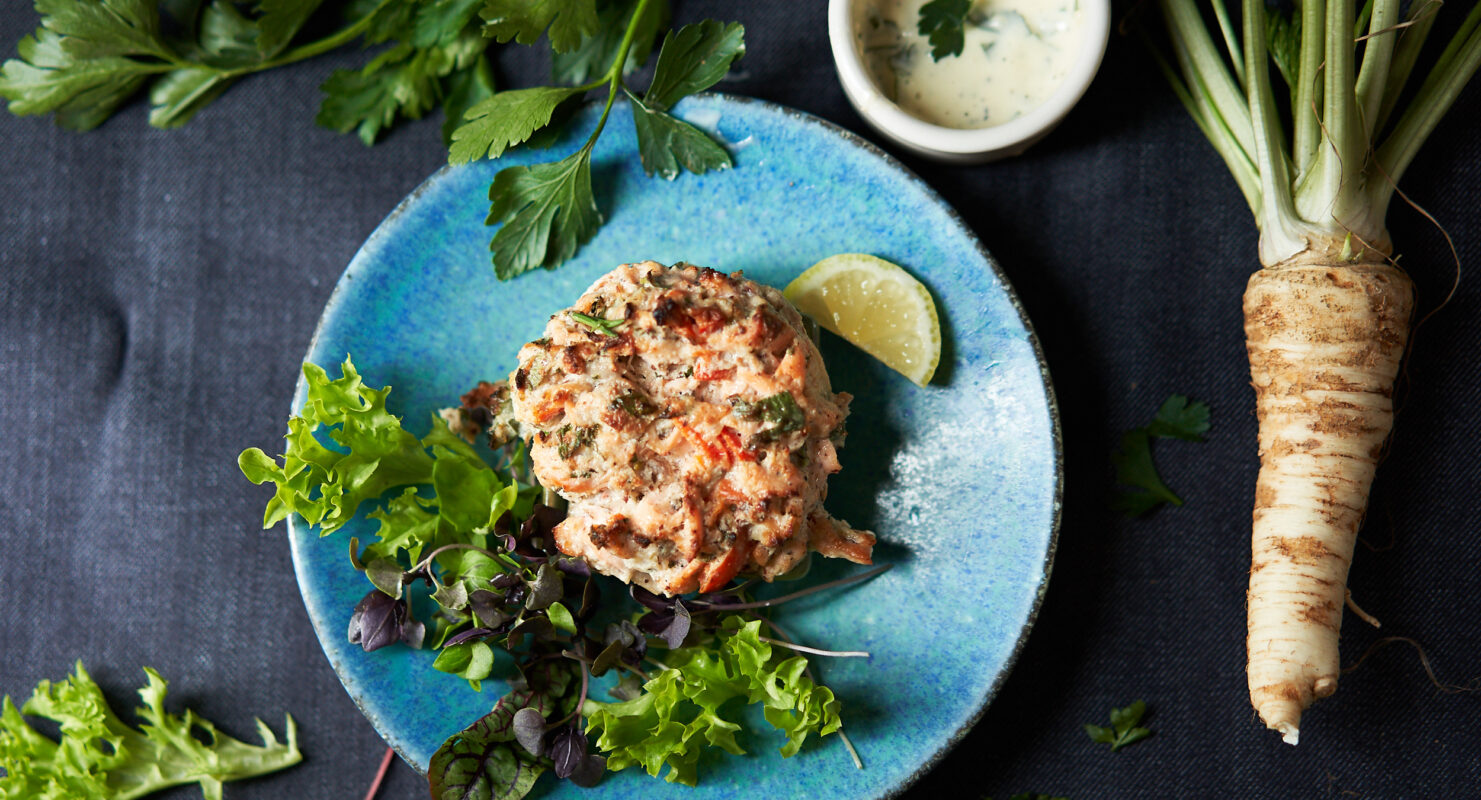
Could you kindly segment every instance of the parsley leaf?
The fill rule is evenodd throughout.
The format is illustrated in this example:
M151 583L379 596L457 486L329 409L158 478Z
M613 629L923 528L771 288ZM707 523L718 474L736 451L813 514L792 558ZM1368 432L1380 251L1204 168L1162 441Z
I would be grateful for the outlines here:
M138 692L144 706L136 710L145 724L135 728L124 723L109 706L97 684L78 661L74 674L57 684L43 679L20 711L7 695L0 710L0 797L33 800L69 800L80 797L136 797L169 787L198 783L206 800L221 800L223 782L267 774L301 762L293 717L286 718L286 743L280 743L265 723L257 722L263 745L252 746L219 732L212 723L187 710L182 717L163 710L167 684L152 668L144 667L149 683ZM21 713L43 717L60 724L59 743L32 729Z
M177 58L159 35L159 17L152 4L135 0L111 0L101 3L42 2L37 7L44 15L34 35L23 37L18 46L19 59L8 59L0 69L0 97L7 98L10 112L21 116L56 112L57 124L76 130L88 130L100 124L156 74L169 69L157 61Z
M578 47L568 52L552 54L552 78L556 83L581 84L603 75L615 60L626 30L638 5L637 0L606 0L598 4L599 27L596 33L582 41ZM639 69L649 58L660 30L667 28L670 23L671 13L669 0L656 0L643 7L643 17L637 21L630 51L622 69L624 77Z
M967 15L972 5L971 0L932 0L921 7L917 27L920 35L927 36L932 48L932 60L939 61L946 56L959 56L964 49L964 27Z
M471 107L464 116L466 121L453 132L449 156L449 163L460 164L486 157L497 158L509 147L525 141L536 131L548 125L558 106L582 90L565 87L537 87L500 92Z
M1123 747L1140 741L1151 735L1151 731L1139 725L1147 709L1146 702L1139 700L1127 707L1119 709L1113 708L1110 714L1111 727L1105 727L1085 723L1084 728L1092 740L1098 743L1109 744L1113 752Z
M557 162L505 168L496 175L489 192L491 205L486 224L503 223L490 244L497 275L503 281L540 266L550 267L569 259L580 245L590 240L603 222L592 191L590 161L592 140L576 152Z
M257 8L261 15L257 24L256 48L261 58L269 58L282 51L318 7L323 0L258 0ZM214 3L204 9L203 13L216 5Z
M462 73L484 74L491 83L486 54L487 41L469 25L478 6L471 0L439 0L415 6L415 16L387 19L375 34L401 40L379 54L360 70L335 70L320 87L325 94L315 121L321 126L343 133L354 131L365 144L373 144L382 132L399 118L419 119L445 99L450 82Z
M1119 490L1112 504L1114 509L1131 516L1143 515L1166 502L1180 507L1184 501L1164 483L1157 471L1151 452L1151 440L1157 437L1199 442L1209 427L1209 407L1200 401L1191 403L1185 396L1173 395L1164 402L1153 421L1146 426L1123 433L1120 447L1113 457L1117 482L1131 488Z
M695 174L730 168L733 164L728 152L706 134L694 126L663 111L651 108L629 91L641 161L648 176L658 175L669 180L677 178L681 167Z
M744 27L738 23L721 23L712 19L684 26L678 32L670 31L665 37L658 59L653 79L644 97L647 107L665 112L685 96L708 89L724 77L733 61L744 54Z
M599 24L595 0L485 0L481 15L485 22L485 33L503 43L513 39L522 44L531 44L548 31L551 48L559 54L577 49L583 39L597 32Z
M496 90L492 69L488 58L479 58L472 67L456 71L444 80L444 93L443 106L445 118L442 130L444 142L448 147L452 146L454 133L464 122L468 111L474 106L492 97Z

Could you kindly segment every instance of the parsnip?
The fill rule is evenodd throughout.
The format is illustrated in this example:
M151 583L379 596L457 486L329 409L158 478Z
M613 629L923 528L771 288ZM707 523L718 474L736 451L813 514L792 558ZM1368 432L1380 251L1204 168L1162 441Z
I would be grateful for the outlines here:
M1302 712L1316 699L1335 693L1339 673L1338 642L1348 571L1376 467L1393 423L1392 388L1406 347L1413 304L1413 283L1397 266L1384 218L1397 183L1419 148L1481 64L1481 3L1473 7L1404 112L1389 124L1439 5L1413 2L1405 18L1398 0L1368 0L1359 23L1354 0L1300 0L1296 17L1267 25L1265 0L1243 0L1242 31L1236 31L1221 0L1212 5L1230 60L1226 61L1208 31L1195 0L1160 0L1178 67L1161 62L1179 97L1229 167L1260 228L1260 269L1250 278L1244 298L1245 331L1259 424L1260 470L1255 492L1247 626L1247 674L1251 701L1266 725L1296 744ZM1290 116L1284 121L1271 86L1273 50L1290 91Z
M1261 467L1256 487L1248 607L1248 678L1251 700L1262 719L1292 744L1297 743L1301 710L1336 690L1339 671L1338 640L1348 570L1378 459L1393 422L1392 388L1404 350L1412 306L1412 283L1401 271L1385 263L1355 265L1308 263L1262 269L1251 278L1244 299L1245 326L1252 381L1256 394Z

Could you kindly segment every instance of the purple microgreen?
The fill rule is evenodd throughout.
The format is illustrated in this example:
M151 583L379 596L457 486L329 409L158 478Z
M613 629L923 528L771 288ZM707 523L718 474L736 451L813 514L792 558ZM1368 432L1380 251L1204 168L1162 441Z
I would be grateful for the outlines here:
M529 610L543 610L559 599L563 593L563 589L560 571L547 564L542 564L539 569L535 580L526 582L528 589L528 595L525 605Z
M778 605L825 590L860 582L878 575L891 569L893 565L886 564L856 575L828 582L789 594L767 600L736 604L726 606L725 610L741 610L766 608Z
M580 578L589 578L592 574L590 567L583 558L572 557L563 557L552 561L558 569L569 576Z
M472 592L468 597L468 609L476 623L491 628L499 628L508 624L514 617L501 608L504 598L500 595L484 589L480 589Z
M513 553L517 551L518 546L518 542L516 538L512 533L506 532L497 535L501 545L507 551Z
M572 783L579 787L586 788L592 788L601 782L606 772L606 757L589 753L577 766L567 778Z
M550 757L553 763L553 770L557 777L564 779L571 777L588 755L588 742L584 732L574 726L566 725L555 732L550 747Z
M577 630L575 621L569 610L559 602L553 602L546 609L546 615L554 627L569 634L575 634Z
M690 630L692 622L690 614L681 601L676 600L674 604L674 613L672 618L665 628L657 634L665 643L670 650L681 648Z
M542 503L536 503L530 515L521 525L519 539L528 540L535 538L546 540L553 539L554 528L566 518L566 510Z
M442 645L444 649L466 642L484 639L497 634L497 632L489 628L477 627L462 631L448 638Z
M596 580L589 578L584 584L581 604L576 615L577 619L584 623L596 613L600 601L601 593Z
M366 566L365 573L372 585L391 598L400 599L402 595L403 578L405 573L396 561L389 558L382 557L373 560Z
M699 595L692 600L693 603L708 606L707 610L726 610L742 603L742 599L734 594L711 593Z
M502 573L493 577L490 582L493 587L500 590L507 590L521 583L521 579L519 575L515 573Z
M350 619L347 633L349 642L360 644L367 653L401 641L419 647L424 629L410 615L405 600L398 600L377 589L371 589L356 606ZM414 630L407 631L408 623Z
M674 602L672 598L663 597L635 584L630 584L629 589L630 594L635 601L654 612L670 612Z
M546 731L546 720L544 715L535 708L526 706L514 714L512 727L515 740L530 753L537 757L545 755L546 751L545 735Z

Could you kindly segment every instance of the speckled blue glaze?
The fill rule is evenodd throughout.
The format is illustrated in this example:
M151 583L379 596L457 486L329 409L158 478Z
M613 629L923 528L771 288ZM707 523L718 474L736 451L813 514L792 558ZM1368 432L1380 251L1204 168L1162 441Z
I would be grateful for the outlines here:
M778 618L795 638L818 646L872 652L871 659L815 660L822 677L843 702L845 727L867 767L857 771L836 737L812 741L792 760L779 756L780 736L752 733L743 740L750 756L705 758L696 790L663 782L634 769L610 776L594 791L542 779L533 798L874 798L894 795L943 755L974 722L1012 666L1045 589L1056 536L1062 478L1056 409L1038 348L1011 290L972 233L932 190L872 145L819 119L777 106L721 94L686 99L679 115L719 136L734 154L736 169L665 183L642 174L627 106L617 106L594 153L594 185L608 222L570 264L499 283L487 258L486 189L497 169L567 153L590 132L600 108L587 107L555 151L515 152L498 161L440 170L407 199L375 231L349 265L325 310L306 358L332 370L349 353L369 384L392 384L390 407L418 435L427 431L431 414L481 379L500 379L512 369L516 350L601 274L618 264L648 259L702 264L780 287L818 259L844 251L870 252L905 266L928 285L939 304L947 343L935 383L920 389L829 333L822 348L836 389L855 395L841 473L832 478L828 506L836 516L879 533L876 559L896 568L864 585L813 596L784 607ZM347 561L348 536L370 537L375 526L361 518L327 542L295 518L289 526L293 557L307 609L326 653L347 690L377 729L412 765L423 770L440 742L486 712L503 689L494 681L481 694L432 668L431 654L398 647L367 654L345 640L348 617L369 586ZM816 559L809 584L859 569Z

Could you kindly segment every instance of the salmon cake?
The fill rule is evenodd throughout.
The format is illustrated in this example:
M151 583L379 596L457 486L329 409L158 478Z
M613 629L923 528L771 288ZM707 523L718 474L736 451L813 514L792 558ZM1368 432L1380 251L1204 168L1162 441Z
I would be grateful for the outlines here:
M741 572L770 580L791 570L811 551L869 565L875 536L831 517L823 508L828 476L837 471L850 395L833 392L818 349L806 333L801 315L775 290L733 274L685 264L668 267L650 261L620 266L597 280L570 308L552 316L541 338L521 348L505 402L496 417L528 442L535 477L569 501L568 515L553 531L560 551L583 558L596 570L665 595L719 590Z

